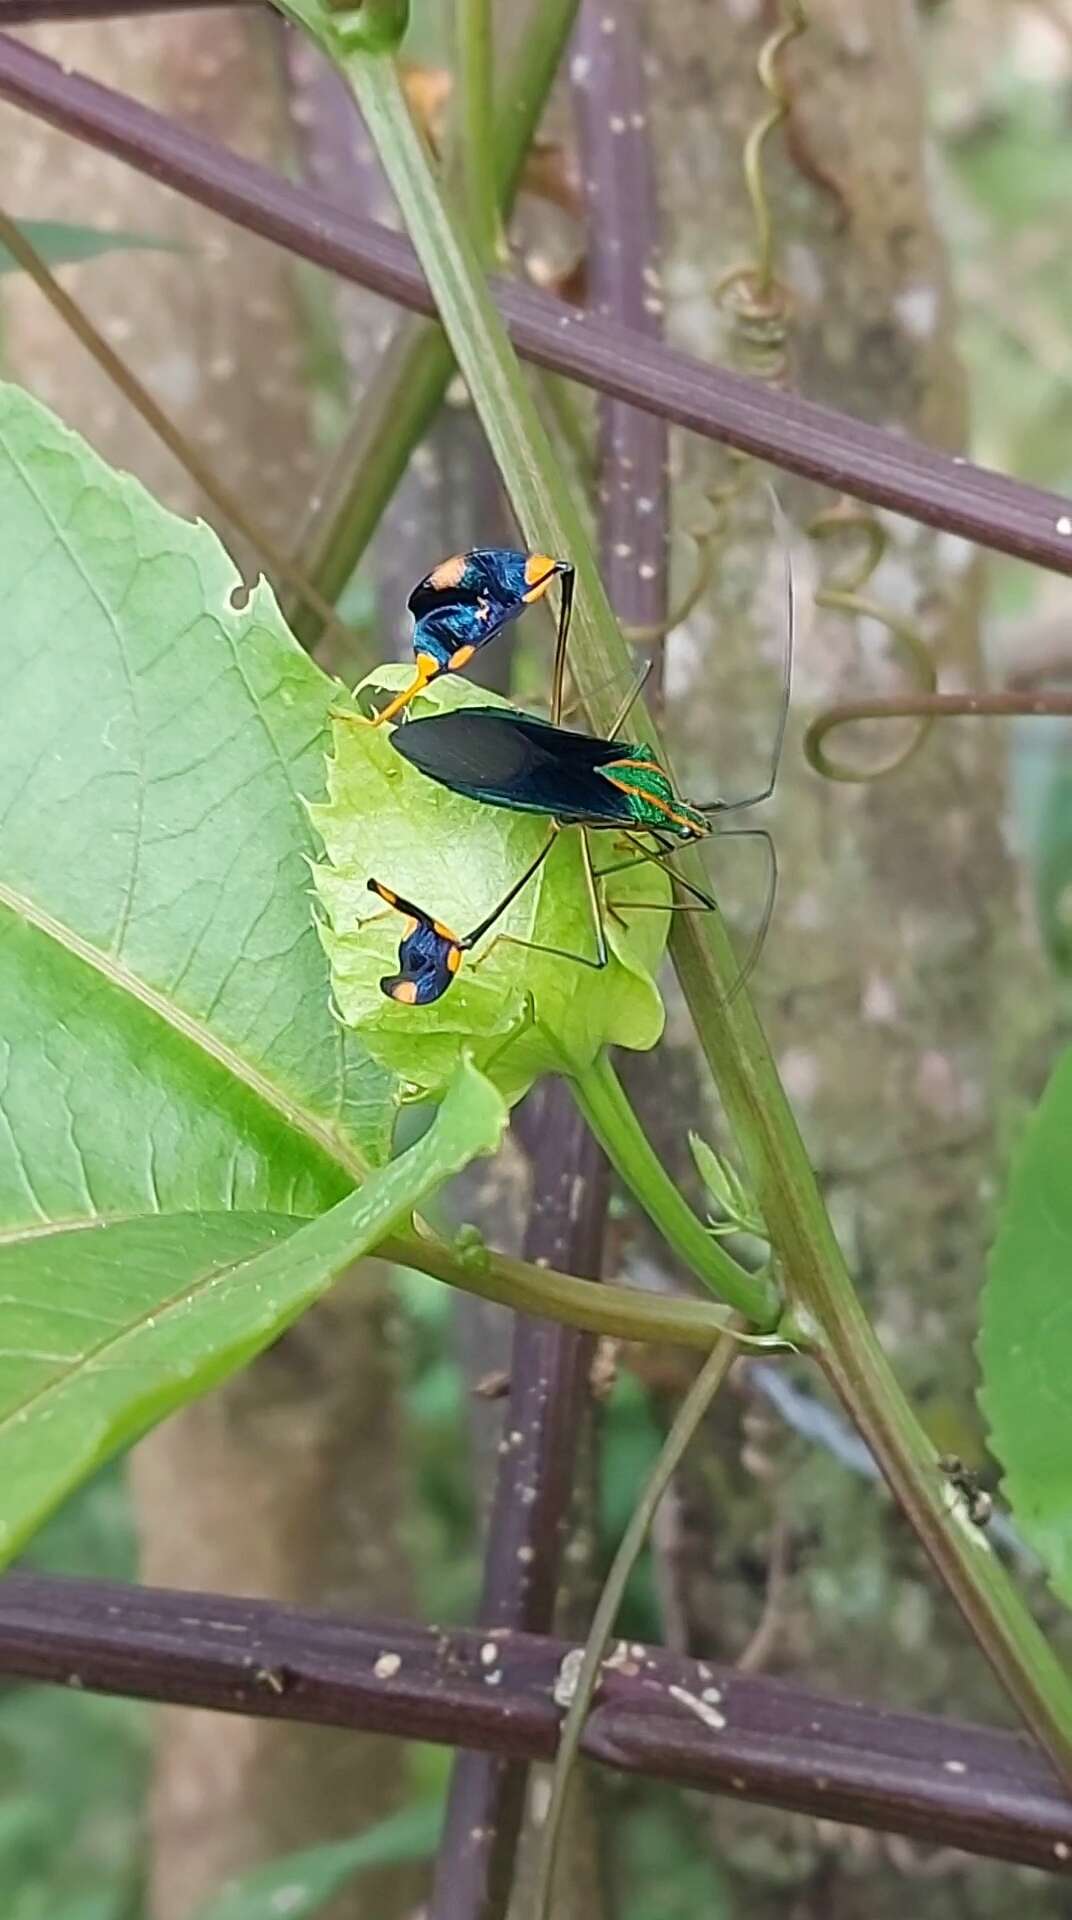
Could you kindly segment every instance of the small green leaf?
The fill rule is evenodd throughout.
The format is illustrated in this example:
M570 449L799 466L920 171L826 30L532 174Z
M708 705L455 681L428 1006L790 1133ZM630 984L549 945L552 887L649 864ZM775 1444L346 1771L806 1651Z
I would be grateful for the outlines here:
M402 919L367 891L372 876L465 936L493 907L545 843L550 823L538 817L486 806L452 794L414 769L391 746L389 731L336 720L326 805L310 805L310 817L324 841L328 861L314 869L315 887L326 918L321 927L339 1013L373 1056L423 1092L436 1093L448 1082L466 1048L512 1102L543 1072L579 1073L606 1044L648 1049L659 1039L665 1015L653 975L664 949L669 915L658 910L669 898L669 880L659 867L643 861L605 882L605 923L611 960L604 971L506 942L490 947L496 931L592 958L596 949L578 829L564 830L547 861L478 950L436 1005L420 1008L398 1005L381 993L380 978L396 970ZM417 711L506 703L485 691L444 675L414 705ZM591 836L596 870L631 855L609 831ZM406 668L387 667L374 675L377 687L393 689L413 677ZM629 916L630 902L646 904Z
M134 232L101 230L57 221L19 220L16 225L49 267L54 267L87 261L115 251L144 250L175 252L180 250L164 239ZM0 274L22 271L19 265L0 243Z
M718 1226L725 1230L739 1231L761 1239L767 1239L765 1223L757 1204L733 1166L722 1160L699 1134L689 1131L689 1144L693 1159L700 1177L719 1214Z
M293 1852L247 1874L199 1911L193 1920L266 1920L275 1913L287 1920L310 1920L328 1900L355 1875L372 1869L400 1865L429 1858L435 1852L443 1813L439 1803L423 1803L404 1808L354 1838Z
M269 1344L323 1292L336 1273L398 1227L449 1177L498 1145L507 1112L498 1093L472 1066L462 1064L430 1128L416 1144L318 1219L305 1224L262 1212L159 1215L10 1238L0 1248L0 1558L8 1559L69 1491L110 1455L172 1411L225 1378Z
M990 1446L1005 1468L1004 1488L1019 1527L1044 1561L1056 1592L1072 1605L1072 1176L1072 1049L1059 1060L1015 1158L983 1295L979 1352L983 1376L980 1401L990 1426Z

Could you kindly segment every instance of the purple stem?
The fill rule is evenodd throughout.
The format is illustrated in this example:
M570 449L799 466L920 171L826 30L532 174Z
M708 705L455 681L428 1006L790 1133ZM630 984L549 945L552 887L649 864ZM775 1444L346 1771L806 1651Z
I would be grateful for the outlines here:
M569 1643L510 1631L453 1630L345 1618L243 1598L15 1574L0 1580L0 1672L26 1679L240 1714L354 1728L487 1750L518 1760L546 1760L554 1753L561 1716L552 1691ZM1063 1874L1072 1873L1072 1807L1045 1757L1022 1736L916 1714L893 1713L645 1647L617 1645L585 1732L583 1753L615 1769L922 1839Z
M587 212L587 311L655 341L661 340L660 239L653 149L649 134L639 10L635 0L584 0L574 37L570 70ZM628 626L658 626L666 617L667 493L668 430L665 419L604 395L599 408L600 452L599 521L602 568L615 613Z
M515 1320L508 1396L488 1533L480 1617L486 1629L546 1633L553 1623L562 1551L566 1538L579 1434L585 1414L592 1339L564 1326L520 1316ZM536 1090L518 1120L522 1139L532 1141L533 1198L523 1246L524 1258L597 1279L609 1185L608 1167L563 1082L554 1080ZM429 1920L499 1920L509 1904L528 1773L527 1765L485 1753L462 1752L454 1765Z
M549 295L494 279L493 292L515 345L524 356L663 418L872 503L1061 573L1072 574L1072 508L1064 498L735 373L706 364L617 324L582 317ZM0 96L109 151L241 225L412 310L433 315L432 298L409 242L357 215L334 210L318 196L80 75L72 74L18 42L0 34Z

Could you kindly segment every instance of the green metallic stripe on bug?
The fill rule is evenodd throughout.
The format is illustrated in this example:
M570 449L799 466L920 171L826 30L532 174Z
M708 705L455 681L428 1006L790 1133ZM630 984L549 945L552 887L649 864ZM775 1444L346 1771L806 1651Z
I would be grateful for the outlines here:
M676 793L668 776L655 758L650 744L642 743L631 749L630 758L612 761L601 768L602 776L627 795L633 820L637 826L668 831L685 840L703 836L712 830L704 814L682 801Z

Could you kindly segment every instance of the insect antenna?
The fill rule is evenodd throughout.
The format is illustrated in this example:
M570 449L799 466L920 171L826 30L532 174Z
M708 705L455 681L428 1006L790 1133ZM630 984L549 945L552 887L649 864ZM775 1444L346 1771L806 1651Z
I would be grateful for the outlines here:
M769 878L762 916L751 946L742 968L722 1005L729 1006L749 979L760 957L772 920L778 885L778 869L776 849L771 835L766 828L734 828L725 830L719 837L724 838L732 837L760 839L766 843L769 861Z
M773 489L768 486L773 518L781 543L784 567L784 627L785 639L782 690L779 719L773 747L769 776L764 786L751 795L731 801L718 800L697 806L697 810L704 813L727 813L746 810L767 800L774 791L783 750L790 705L796 621L796 594L788 525Z

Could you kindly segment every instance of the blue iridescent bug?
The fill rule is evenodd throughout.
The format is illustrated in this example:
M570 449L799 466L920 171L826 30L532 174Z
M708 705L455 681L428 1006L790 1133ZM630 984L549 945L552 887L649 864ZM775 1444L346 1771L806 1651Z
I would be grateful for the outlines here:
M380 987L386 996L407 1005L428 1006L442 997L461 966L463 958L506 911L543 862L550 849L550 842L516 881L490 914L465 936L458 936L447 926L373 878L369 878L367 888L405 918L398 951L399 973L381 978Z
M558 638L561 649L571 612L574 578L573 565L541 553L525 553L504 549L474 549L443 560L412 591L406 604L415 621L412 641L417 671L411 684L370 720L374 726L395 719L427 684L442 672L463 670L476 653L531 604L542 598L556 578L563 584Z

